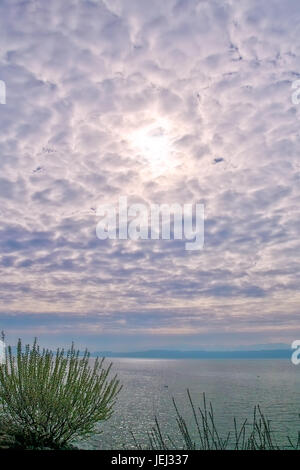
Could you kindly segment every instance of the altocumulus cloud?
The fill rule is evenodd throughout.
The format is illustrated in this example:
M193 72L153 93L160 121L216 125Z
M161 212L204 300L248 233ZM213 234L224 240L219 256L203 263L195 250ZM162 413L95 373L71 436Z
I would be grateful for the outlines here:
M292 341L300 330L297 320L299 312L299 189L300 109L291 102L291 83L300 77L299 0L242 1L158 0L61 0L44 1L2 0L0 6L1 40L0 79L6 83L6 104L0 106L0 269L1 321L8 334L51 337L81 337L119 348L141 344L193 346ZM186 252L182 241L101 241L96 238L96 208L99 204L117 202L119 195L128 195L129 202L158 203L205 203L205 250L197 252ZM150 145L153 139L163 139L164 146Z

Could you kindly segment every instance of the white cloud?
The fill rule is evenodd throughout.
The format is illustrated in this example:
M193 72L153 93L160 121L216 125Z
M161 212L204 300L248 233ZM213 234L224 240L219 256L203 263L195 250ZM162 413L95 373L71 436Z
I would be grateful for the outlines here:
M158 330L190 334L190 330L223 333L234 330L238 341L245 331L278 335L278 321L282 328L282 340L294 324L299 308L297 281L299 274L299 108L291 103L291 82L300 76L298 24L300 7L295 0L261 2L249 0L243 2L126 0L49 2L4 0L0 6L1 44L0 78L7 86L7 104L0 107L0 179L1 267L3 312L98 314L110 319L106 331L111 332L115 311L124 320L140 310L140 318L121 326L122 334ZM135 201L178 203L204 202L206 209L205 251L191 254L184 250L184 242L99 242L95 233L97 218L94 211L100 203L116 201L121 194ZM132 142L131 135L163 120L168 123L168 136L177 165L155 175L151 163ZM163 313L151 315L153 307Z

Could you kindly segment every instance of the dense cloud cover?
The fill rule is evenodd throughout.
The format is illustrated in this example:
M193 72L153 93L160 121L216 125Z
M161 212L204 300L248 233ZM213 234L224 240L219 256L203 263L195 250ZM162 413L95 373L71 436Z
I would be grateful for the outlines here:
M292 82L300 77L299 0L242 1L162 0L2 0L0 6L0 79L6 83L7 103L0 106L0 324L12 338L38 335L53 345L67 337L78 338L99 348L134 349L144 346L199 348L206 346L290 342L300 336L299 316L299 236L300 230L299 189L300 107L292 103ZM95 230L98 219L95 211L99 204L116 202L121 194L131 202L158 203L205 203L205 246L203 251L187 252L182 241L98 240ZM152 129L164 141L163 155L157 155L145 130Z

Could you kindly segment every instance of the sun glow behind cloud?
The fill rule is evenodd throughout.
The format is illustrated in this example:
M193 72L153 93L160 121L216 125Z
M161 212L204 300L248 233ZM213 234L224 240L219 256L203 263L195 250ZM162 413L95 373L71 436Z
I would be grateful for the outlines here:
M170 122L165 119L160 118L154 119L152 123L141 127L131 133L130 140L130 145L137 156L142 159L146 167L150 168L153 176L157 176L172 171L178 165L177 156L173 143L174 139L172 135L172 127Z

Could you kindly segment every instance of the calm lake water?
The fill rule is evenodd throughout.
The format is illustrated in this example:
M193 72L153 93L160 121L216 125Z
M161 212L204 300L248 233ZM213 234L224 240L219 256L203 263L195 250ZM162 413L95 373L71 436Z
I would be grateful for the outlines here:
M174 409L171 400L173 396L185 418L192 422L191 414L185 389L189 388L195 404L202 403L202 395L204 391L208 400L212 402L218 427L224 436L229 429L233 429L233 417L235 416L240 424L246 417L251 421L254 406L259 403L267 418L271 420L271 425L279 445L287 444L287 434L296 439L300 424L300 366L295 366L288 360L237 360L201 360L119 359L113 358L113 370L118 373L123 386L113 417L107 422L101 425L102 435L92 438L84 447L96 449L111 449L134 448L130 430L134 433L138 441L144 445L147 441L147 431L153 426L155 414L158 417L163 429L173 435L176 426Z

